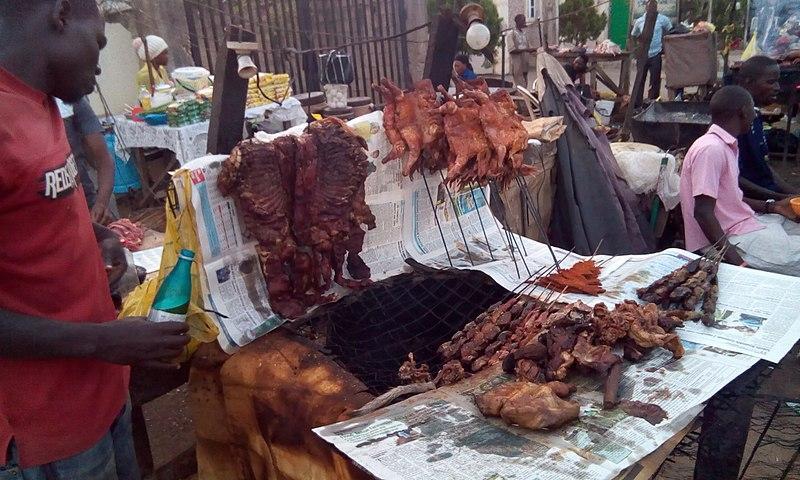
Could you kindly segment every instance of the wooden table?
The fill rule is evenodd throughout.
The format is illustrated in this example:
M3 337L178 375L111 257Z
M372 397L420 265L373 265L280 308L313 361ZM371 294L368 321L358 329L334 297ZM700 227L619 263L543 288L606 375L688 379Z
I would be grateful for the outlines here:
M627 51L623 51L618 55L594 53L586 53L589 59L588 72L590 75L590 87L593 91L597 91L597 84L598 80L615 93L619 95L628 95L630 91L631 52ZM606 72L601 65L603 63L613 63L615 62L621 62L619 82L615 82ZM579 56L579 52L552 52L550 53L562 63L570 62Z

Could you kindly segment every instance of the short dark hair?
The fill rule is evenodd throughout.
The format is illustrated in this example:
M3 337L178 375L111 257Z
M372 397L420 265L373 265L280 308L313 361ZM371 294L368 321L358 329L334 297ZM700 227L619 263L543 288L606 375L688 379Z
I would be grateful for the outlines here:
M527 21L527 17L524 14L520 13L515 16L514 19L515 22L519 20L520 19L524 20L522 21Z
M778 63L776 60L766 56L753 56L742 64L739 71L738 80L740 84L757 81L771 68L778 67Z
M739 113L744 108L753 103L753 99L748 91L740 86L730 85L722 88L715 93L712 97L710 103L711 114L713 119L722 119Z
M57 0L0 0L0 19L15 19L32 13L46 4L55 2ZM98 6L96 0L69 0L73 13L79 16L84 16L93 15L98 13Z
M581 53L577 55L576 59L581 59L585 62L584 63L588 65L589 63L589 58L587 54L585 53Z
M454 61L458 61L464 64L469 70L473 70L474 72L474 69L470 62L469 57L468 55L464 54L458 54L454 59Z

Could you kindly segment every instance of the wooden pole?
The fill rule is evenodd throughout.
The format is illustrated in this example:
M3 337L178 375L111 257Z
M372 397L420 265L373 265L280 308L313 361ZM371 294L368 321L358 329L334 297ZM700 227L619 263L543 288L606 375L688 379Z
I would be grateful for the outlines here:
M242 141L247 96L248 80L241 78L238 73L237 52L228 48L228 42L256 42L256 37L254 33L244 29L240 26L232 25L227 28L226 36L219 50L215 66L215 83L213 91L212 108L208 137L207 149L208 153L217 154L229 154L235 145Z
M645 65L648 59L648 54L654 31L658 13L656 0L649 0L647 5L644 25L642 33L640 37L636 52L637 66L637 71L630 102L626 113L625 120L621 133L621 138L627 138L630 133L630 123L636 107L642 103L645 75L646 74Z
M152 61L150 57L146 31L144 25L141 14L143 13L141 2L141 0L134 0L134 13L136 28L138 34L143 43L145 55L145 60L148 71L150 90L151 96L155 91L155 80L153 70Z

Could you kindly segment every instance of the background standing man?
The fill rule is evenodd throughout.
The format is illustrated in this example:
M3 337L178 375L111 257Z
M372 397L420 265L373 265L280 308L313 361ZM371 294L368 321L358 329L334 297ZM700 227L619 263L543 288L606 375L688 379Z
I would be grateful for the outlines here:
M139 474L132 446L128 392L129 364L166 366L187 344L185 323L152 324L143 319L116 320L109 290L109 280L99 247L116 260L123 254L117 235L91 221L59 111L52 96L74 103L93 90L100 49L105 46L104 24L95 0L0 0L0 480L80 479L85 480L138 480Z
M65 104L57 99L62 116L67 137L79 171L79 176L90 211L92 221L101 224L105 224L112 220L111 202L114 184L115 164L107 147L101 124L91 107L86 97L73 104ZM90 168L96 172L97 187L92 179Z
M651 100L655 100L660 96L661 88L662 57L663 51L663 36L667 34L672 28L671 19L658 12L652 38L648 50L648 58L645 65L645 70L649 76L650 87L647 97ZM631 36L638 39L642 34L644 27L646 13L635 20L631 33Z
M529 82L528 73L530 69L530 53L535 52L536 48L531 48L527 34L525 30L526 26L526 18L524 14L519 14L515 16L515 27L511 33L511 49L510 51L512 76L516 85L529 89Z

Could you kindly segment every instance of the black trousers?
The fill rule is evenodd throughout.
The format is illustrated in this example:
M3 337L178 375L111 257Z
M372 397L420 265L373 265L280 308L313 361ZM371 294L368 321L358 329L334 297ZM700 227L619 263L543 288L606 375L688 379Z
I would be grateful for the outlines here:
M648 94L648 99L655 100L660 96L661 88L662 57L662 54L657 55L649 58L645 63L645 73L649 76L650 88Z

